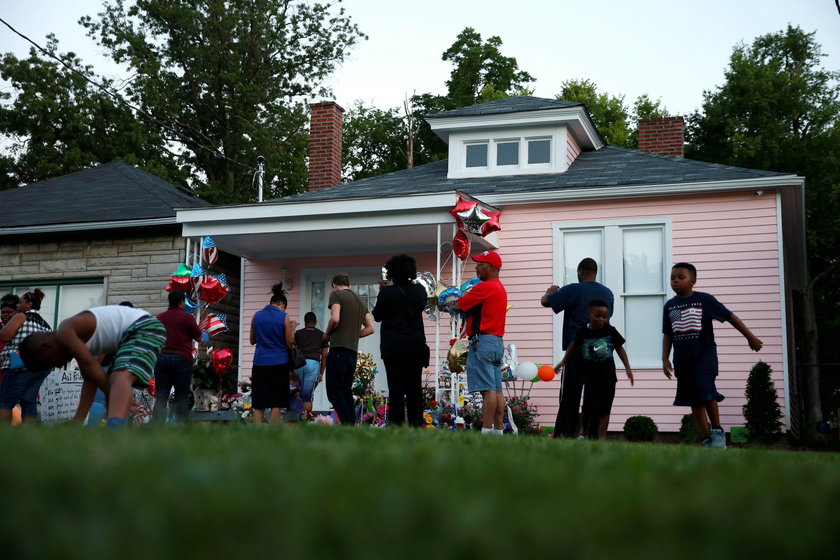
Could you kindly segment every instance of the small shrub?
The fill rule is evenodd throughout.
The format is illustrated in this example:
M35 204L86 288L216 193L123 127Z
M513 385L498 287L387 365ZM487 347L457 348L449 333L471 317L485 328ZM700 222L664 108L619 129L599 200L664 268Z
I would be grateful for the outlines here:
M658 432L658 428L654 421L649 417L645 416L634 416L627 419L624 425L624 433L625 437L628 441L643 442L650 442L654 440Z
M771 376L772 368L766 363L760 360L751 370L748 377L745 396L747 401L742 410L745 418L750 442L757 442L771 444L776 442L781 435L782 423L782 413L777 400L778 396Z
M681 420L681 426L679 432L679 439L681 443L688 444L694 444L699 443L701 439L697 427L693 414L685 414Z

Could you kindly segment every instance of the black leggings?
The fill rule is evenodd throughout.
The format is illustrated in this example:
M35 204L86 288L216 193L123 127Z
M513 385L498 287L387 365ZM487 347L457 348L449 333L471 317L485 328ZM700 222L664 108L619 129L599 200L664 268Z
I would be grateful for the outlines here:
M408 423L415 428L422 424L423 403L422 384L422 374L423 366L418 358L400 358L383 359L385 367L388 386L389 404L389 421L395 425L402 425L405 418L405 412L407 408Z

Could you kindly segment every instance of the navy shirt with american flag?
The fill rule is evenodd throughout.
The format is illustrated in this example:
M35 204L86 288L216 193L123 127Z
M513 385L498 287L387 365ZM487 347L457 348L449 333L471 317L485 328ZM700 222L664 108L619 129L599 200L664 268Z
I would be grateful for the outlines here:
M707 293L695 291L690 297L673 297L665 303L663 317L663 334L670 335L673 345L675 369L678 373L682 366L690 365L694 368L717 370L717 358L712 323L713 319L722 322L727 321L733 314L713 296Z

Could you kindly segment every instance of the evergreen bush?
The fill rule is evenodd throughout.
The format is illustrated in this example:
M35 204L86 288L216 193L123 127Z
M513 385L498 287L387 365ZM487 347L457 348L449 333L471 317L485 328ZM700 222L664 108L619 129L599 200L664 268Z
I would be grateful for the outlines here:
M682 418L679 433L679 439L681 443L688 444L695 444L700 442L700 435L697 429L697 426L693 414L685 414Z
M751 370L748 377L746 389L746 403L742 408L745 419L750 441L770 444L776 442L782 434L782 413L777 400L778 396L771 376L772 368L766 363L760 360Z
M639 442L650 442L654 440L658 432L658 428L654 421L649 416L632 416L625 421L624 428L624 433L625 437L628 441Z

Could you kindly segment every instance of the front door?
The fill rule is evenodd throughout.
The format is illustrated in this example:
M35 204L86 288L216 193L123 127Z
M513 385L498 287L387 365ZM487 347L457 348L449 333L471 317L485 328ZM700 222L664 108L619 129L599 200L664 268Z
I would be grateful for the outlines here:
M317 328L325 330L330 314L328 306L332 277L338 272L334 270L310 270L302 272L301 314L300 321L306 312L311 311L317 316ZM375 267L346 270L341 269L349 274L352 290L357 293L370 311L374 308L379 291L379 272ZM379 324L376 324L377 329L375 333L359 340L358 352L371 354L377 366L377 372L373 387L387 397L387 385L384 366L380 356L380 341ZM313 410L318 411L333 410L326 395L325 383L321 382L316 388L313 398Z

